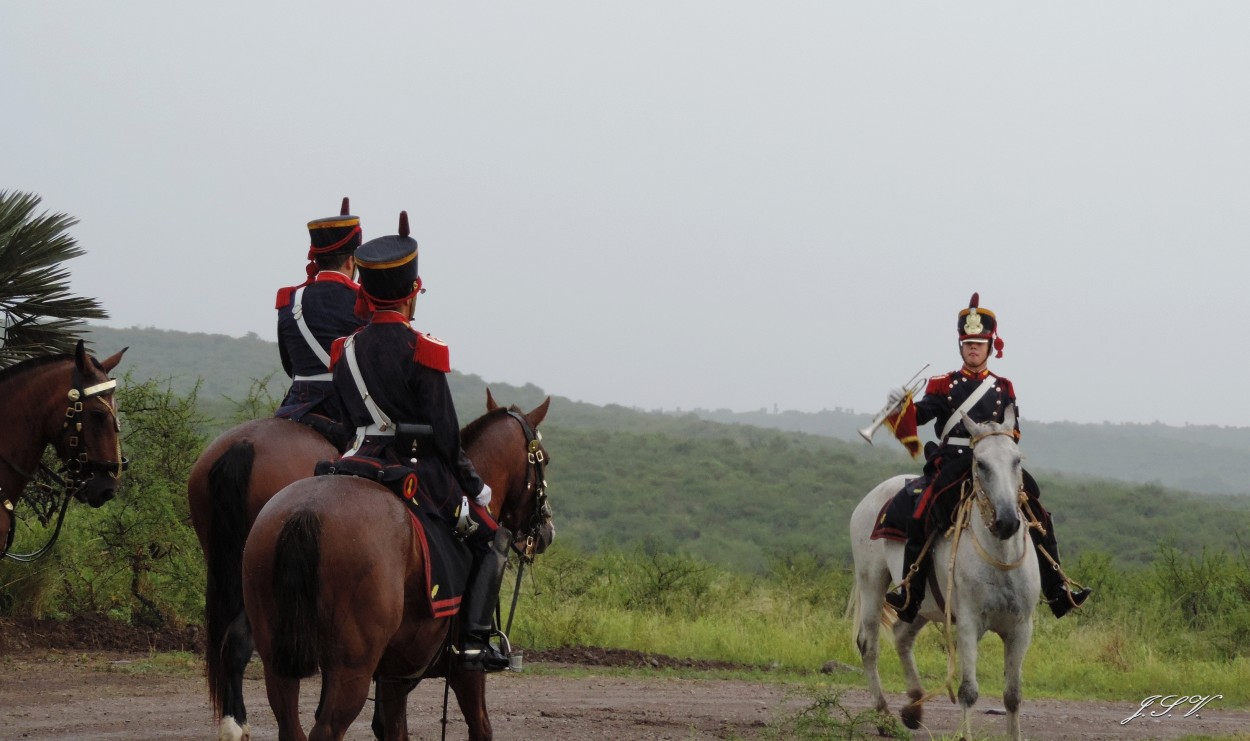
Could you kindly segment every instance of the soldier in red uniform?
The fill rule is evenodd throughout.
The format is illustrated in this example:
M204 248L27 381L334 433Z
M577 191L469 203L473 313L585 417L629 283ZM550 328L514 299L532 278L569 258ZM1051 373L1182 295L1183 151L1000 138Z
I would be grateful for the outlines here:
M344 415L334 391L330 370L330 349L334 340L350 334L366 322L354 312L359 287L352 279L355 270L354 253L361 243L360 218L349 214L349 201L344 197L340 215L316 220L308 223L311 245L308 253L307 280L300 285L279 289L277 297L279 352L284 371L292 378L292 384L275 415L308 424L323 434L341 451L350 440L351 430L343 424Z
M370 317L368 325L334 344L332 351L334 385L356 434L355 444L346 454L373 457L412 468L417 474L418 496L451 525L465 517L463 504L467 504L478 527L465 538L474 558L460 615L461 637L458 651L462 668L495 671L508 667L508 658L491 644L492 620L512 533L497 524L487 508L492 494L460 446L460 429L446 376L450 370L448 346L431 336L414 331L409 324L422 283L417 271L418 243L410 236L406 211L400 217L399 235L371 239L355 253L361 283L359 313ZM414 459L412 443L396 434L399 425L427 425L431 431L421 445L430 451Z
M892 406L903 405L890 424L900 438L913 435L916 428L933 420L939 443L925 455L924 488L910 522L905 550L903 584L885 596L888 603L895 607L901 620L912 622L922 602L932 559L927 557L917 560L930 533L950 526L962 483L970 474L973 459L969 436L959 412L963 411L976 423L1003 423L1006 407L1017 404L1012 382L989 371L988 366L991 344L1000 358L1004 344L997 334L996 314L979 306L979 295L974 293L967 308L958 314L959 349L963 363L961 369L930 378L922 398L913 404L906 389L891 390L887 402ZM1029 531L1038 553L1043 595L1057 618L1063 616L1089 598L1089 588L1072 592L1058 567L1059 552L1050 515L1039 503L1040 489L1027 470L1022 474L1030 512L1042 524L1044 533L1030 527ZM1020 436L1018 417L1014 436Z

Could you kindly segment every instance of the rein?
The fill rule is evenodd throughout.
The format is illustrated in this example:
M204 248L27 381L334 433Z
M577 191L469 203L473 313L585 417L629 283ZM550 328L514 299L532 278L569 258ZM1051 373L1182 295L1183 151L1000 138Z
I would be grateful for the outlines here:
M106 474L118 480L130 462L122 456L120 434L116 439L116 457L113 463L92 461L87 453L83 431L84 402L99 396L113 422L115 431L120 432L120 425L114 405L102 397L114 395L117 380L111 379L84 388L79 370L75 367L62 429L69 432L66 455L60 460L69 477L64 479L40 461L38 472L27 472L17 465L5 453L0 453L0 460L29 483L42 472L61 488L58 494L50 484L42 483L37 484L46 494L47 503L42 510L37 510L38 517L45 525L51 518L53 510L57 512L55 528L48 541L40 548L33 552L22 554L10 552L17 526L15 503L21 494L10 497L0 490L0 496L4 496L3 509L9 516L10 526L0 557L23 563L31 563L45 556L58 540L70 501L96 474Z

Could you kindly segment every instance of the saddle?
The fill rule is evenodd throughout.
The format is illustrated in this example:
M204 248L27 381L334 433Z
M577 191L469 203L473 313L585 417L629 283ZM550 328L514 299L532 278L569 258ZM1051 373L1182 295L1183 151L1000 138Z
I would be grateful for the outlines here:
M274 417L285 418L306 425L322 436L341 453L346 450L354 438L354 430L335 420L323 415L306 411L303 407L311 407L311 405L304 405L293 410L282 408L275 413Z
M882 507L871 535L869 539L885 539L898 542L907 542L909 523L916 508L921 495L927 487L928 481L925 476L907 479L903 487Z
M472 555L464 541L456 536L445 520L439 519L430 503L422 507L418 477L410 467L367 456L350 456L334 461L320 461L315 468L314 475L351 475L378 482L395 494L407 508L414 534L422 550L426 582L430 587L425 604L433 618L450 617L458 613L466 587L472 562Z
M350 475L373 480L385 486L403 500L410 510L415 512L418 506L414 499L418 491L417 473L407 466L389 463L381 459L367 456L348 456L335 461L319 461L314 470L314 475Z

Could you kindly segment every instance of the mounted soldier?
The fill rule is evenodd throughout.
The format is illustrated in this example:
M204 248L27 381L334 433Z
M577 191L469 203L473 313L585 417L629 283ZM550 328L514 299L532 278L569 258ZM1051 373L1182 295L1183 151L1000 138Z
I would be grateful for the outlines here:
M408 467L412 472L402 485L401 496L418 498L421 507L433 512L463 536L472 556L468 585L460 612L461 637L458 652L462 669L497 671L508 667L508 658L490 643L493 617L512 533L497 524L487 507L491 502L491 489L480 477L461 447L459 426L446 375L450 370L448 345L411 327L417 297L423 290L418 271L418 243L410 235L407 213L402 212L398 235L376 238L364 244L355 255L361 283L359 313L370 318L367 325L350 336L336 341L332 349L333 380L350 424L356 428L356 440L343 458L365 457Z
M975 423L1003 423L1008 406L1018 408L1012 382L988 370L991 345L1001 359L1004 342L998 335L996 315L979 306L979 295L974 292L968 306L958 313L957 324L962 368L929 378L922 399L915 401L909 388L892 389L887 398L887 424L901 442L914 454L919 450L916 428L933 420L939 442L926 445L923 477L909 483L899 497L917 497L907 526L902 584L886 595L886 601L897 610L900 620L912 622L922 602L932 565L925 548L931 534L948 529L965 481L969 480L973 460L970 436L962 420L961 411ZM1050 515L1041 505L1039 484L1024 470L1025 510L1035 524L1028 529L1038 552L1042 594L1057 618L1082 604L1092 592L1084 587L1073 593L1059 565L1059 552ZM1018 441L1020 433L1017 413L1014 436Z
M292 383L275 416L301 422L316 429L341 451L350 440L351 431L343 422L344 414L335 395L330 368L330 350L334 340L349 335L366 322L355 313L359 287L352 279L355 270L354 253L362 242L359 218L349 214L349 199L344 197L340 216L319 219L308 223L311 245L308 252L307 280L300 285L279 289L277 297L279 353L284 371L292 378Z

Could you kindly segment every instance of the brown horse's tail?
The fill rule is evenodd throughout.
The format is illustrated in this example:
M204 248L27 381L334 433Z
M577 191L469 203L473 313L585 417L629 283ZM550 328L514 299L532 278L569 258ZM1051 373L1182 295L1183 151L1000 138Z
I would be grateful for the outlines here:
M317 609L320 521L315 513L303 509L291 516L284 525L277 539L274 558L273 593L278 616L274 630L272 669L277 675L289 678L306 678L318 670L317 652L318 638Z
M207 585L205 601L207 639L206 662L211 705L215 708L220 707L219 702L229 691L229 678L223 651L227 650L226 639L233 623L243 614L244 608L242 592L242 555L248 531L246 504L254 457L254 449L250 441L240 441L235 443L215 461L208 473L207 482L211 511L207 560ZM248 642L245 650L250 654L252 645Z

